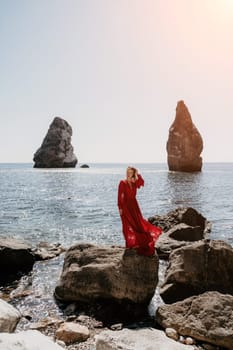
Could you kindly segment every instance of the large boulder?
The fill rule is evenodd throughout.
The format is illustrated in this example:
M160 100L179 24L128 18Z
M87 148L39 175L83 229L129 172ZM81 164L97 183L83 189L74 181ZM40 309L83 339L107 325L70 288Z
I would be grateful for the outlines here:
M172 303L186 298L193 295L201 294L207 291L218 291L225 294L233 294L233 248L223 241L203 240L177 249L172 252L169 257L169 265L165 275L165 280L160 290L160 294L163 300L167 303Z
M159 237L156 243L156 249L158 254L161 259L168 259L170 253L175 249L184 246L188 245L192 242L204 239L211 230L211 224L205 217L192 207L179 207L172 211L171 211L166 215L161 216L157 215L153 216L148 219L151 223L162 228L164 233Z
M114 312L114 307L109 308L113 318L115 312L120 311L120 307L124 308L125 314L127 313L127 306L132 305L136 310L136 305L140 305L147 306L154 294L158 279L158 267L159 263L157 254L151 257L147 257L137 254L134 249L126 249L122 247L110 246L97 246L90 244L78 244L69 248L65 256L63 270L60 281L55 290L55 297L64 302L68 302L72 301L87 303L102 301L110 301L118 305Z
M202 138L199 132L195 126L192 121L191 116L186 106L183 101L178 101L176 109L176 114L175 119L171 126L169 130L169 135L167 143L167 158L169 170L174 171L179 171L190 172L201 171L202 167L202 159L200 155L203 149L203 143Z
M200 227L204 234L205 233L209 232L211 227L210 222L200 213L195 209L191 207L179 207L162 216L158 215L154 215L154 216L148 218L149 222L162 228L164 232L166 232L173 228L174 226L182 223L193 227Z
M71 144L72 129L68 122L63 119L59 117L55 117L49 128L49 129L43 141L41 146L34 155L33 161L35 162L34 167L37 168L54 168L75 167L78 161L73 151L73 147Z
M189 226L185 224L178 224L168 231L163 233L159 238L156 243L156 250L158 254L161 259L168 259L171 252L176 249L181 247L184 246L190 245L191 242L193 242L201 240L205 238L205 234L202 229L198 226L192 227L194 226Z
M175 329L180 335L193 337L198 340L214 344L225 348L231 350L233 349L233 295L224 295L217 292L207 292L201 295L191 297L179 302L169 305L162 305L157 309L156 320L163 328L171 327Z
M1 265L0 274L0 285L8 281L13 280L24 273L30 272L32 268L35 261L35 257L32 251L32 247L27 243L23 241L12 238L0 238L0 267Z
M38 331L33 330L29 330L13 334L4 333L0 333L0 350L38 350L42 349L47 350L63 350L65 349L54 342L48 337L44 335Z
M96 350L153 350L151 349L158 350L195 350L194 346L185 345L177 342L167 337L164 332L156 329L148 328L142 328L133 330L129 329L124 329L120 331L104 331L97 336L96 337Z
M14 332L15 329L21 317L21 316L20 312L11 305L4 301L5 300L0 299L0 333L3 332L7 332L9 333ZM0 347L1 349L1 344Z

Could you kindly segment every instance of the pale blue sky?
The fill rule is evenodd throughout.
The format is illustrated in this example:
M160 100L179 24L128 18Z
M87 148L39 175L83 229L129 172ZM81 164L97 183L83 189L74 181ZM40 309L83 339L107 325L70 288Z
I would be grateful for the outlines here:
M72 143L80 163L89 162L166 162L166 144L169 128L174 119L177 100L183 99L188 107L194 121L204 140L203 161L233 161L233 95L233 1L227 0L0 0L0 162L31 162L34 153L40 145L54 117L59 116L67 120L73 128Z

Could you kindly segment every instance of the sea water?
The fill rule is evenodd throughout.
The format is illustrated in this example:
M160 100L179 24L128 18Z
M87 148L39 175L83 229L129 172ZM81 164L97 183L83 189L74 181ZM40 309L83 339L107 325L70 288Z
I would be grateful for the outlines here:
M80 241L98 244L124 244L121 228L121 223L117 206L117 193L119 181L125 177L126 164L90 164L90 168L58 169L34 169L32 164L0 164L0 237L13 237L24 240L34 246L41 241L61 244L68 247ZM138 190L137 198L144 217L147 218L156 214L163 215L180 206L195 208L212 223L211 239L222 239L233 246L233 163L204 163L202 172L194 173L168 172L167 164L163 164L134 164L140 171L145 181L145 186ZM34 311L34 318L39 319L52 311L59 312L53 300L53 291L62 270L63 256L49 261L36 263L31 277L33 294L19 301L17 307L26 312L29 304Z

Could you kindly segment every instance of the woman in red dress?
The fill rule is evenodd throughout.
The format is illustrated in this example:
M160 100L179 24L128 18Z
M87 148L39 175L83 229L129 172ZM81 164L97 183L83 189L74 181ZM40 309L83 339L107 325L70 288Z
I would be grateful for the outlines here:
M126 179L120 181L118 191L118 207L122 222L122 227L125 240L126 244L126 248L133 248L137 249L138 254L149 256L153 255L155 251L154 245L159 236L162 232L162 229L158 227L151 224L146 220L143 217L136 198L137 189L144 185L144 181L142 177L138 172L136 168L128 167L126 173Z

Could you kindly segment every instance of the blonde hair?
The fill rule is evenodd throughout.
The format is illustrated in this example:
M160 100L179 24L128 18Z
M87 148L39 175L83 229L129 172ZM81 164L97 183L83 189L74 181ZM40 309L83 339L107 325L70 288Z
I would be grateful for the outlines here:
M133 166L128 166L127 169L127 171L130 170L134 171L133 172L133 176L135 176L136 172L136 168L132 167Z

